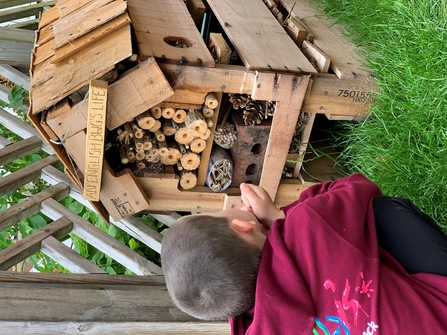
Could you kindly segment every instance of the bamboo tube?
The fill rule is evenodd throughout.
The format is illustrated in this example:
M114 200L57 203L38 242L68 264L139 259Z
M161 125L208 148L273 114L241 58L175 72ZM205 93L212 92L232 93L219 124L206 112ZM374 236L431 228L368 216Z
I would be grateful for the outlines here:
M175 110L172 108L169 107L162 109L161 115L165 118L167 119L171 119L174 115L175 114Z
M206 147L206 141L200 138L195 138L190 144L190 150L195 153L201 153Z
M164 119L162 122L162 131L164 135L169 136L174 135L176 131L172 124L172 118L171 120L167 119Z
M142 128L142 129L146 129L148 130L155 126L155 118L151 116L151 114L147 111L146 111L136 117L136 120L138 124L138 126Z
M180 187L181 185L182 189L187 190L191 189L196 186L197 182L197 177L195 172L187 171L183 170L179 172L180 180Z
M174 136L175 140L179 143L184 145L189 143L195 138L189 132L187 128L179 128L176 132Z
M184 154L180 160L181 163L184 169L189 171L194 170L198 168L200 164L200 158L198 154L191 152L187 152L189 153Z
M143 147L145 151L150 150L153 146L150 136L151 135L145 134L143 137Z
M146 168L146 163L142 160L137 160L136 165L138 169L142 169Z
M183 170L183 166L182 166L180 161L178 161L176 167L177 165L177 169L180 171L182 171Z
M136 151L135 158L137 161L141 161L141 160L145 159L146 155L144 150L140 151Z
M135 159L135 152L133 147L129 147L126 149L126 153L127 157L129 160L130 161L134 159Z
M135 138L134 141L135 147L137 152L138 151L145 150L144 147L144 142L143 138Z
M120 155L121 163L124 164L128 164L129 162L129 157L128 159L126 151L123 146L122 148L121 146L120 151Z
M209 120L208 118L207 123L208 128L212 128L214 126L214 122L210 119Z
M131 127L135 137L138 138L142 138L144 134L143 130L137 125L138 124L132 121L130 124Z
M180 123L185 122L186 118L187 115L185 110L181 109L177 109L174 114L173 118L172 118L176 123Z
M157 140L158 141L160 142L165 141L166 138L162 131L159 129L154 132L153 132Z
M205 140L206 140L210 137L211 133L211 132L208 128L207 131L204 133L206 134L198 135L198 138Z
M160 129L161 127L161 122L159 120L155 120L155 126L148 130L151 132L154 132Z
M169 151L167 144L165 140L158 142L158 152L160 156L164 156L168 155Z
M177 146L178 146L181 153L182 154L186 153L187 149L186 149L185 145L177 142Z
M155 119L159 119L161 117L161 113L162 111L161 107L157 106L155 106L151 108L150 111L152 115Z
M185 122L185 124L187 128L191 135L197 137L204 134L208 128L207 123L206 123L202 113L196 110L190 110L187 114Z
M205 106L208 108L215 109L218 105L218 101L213 93L208 93L206 97L205 98Z
M214 109L208 108L205 106L203 106L202 109L202 113L204 117L208 119L213 117L214 115Z

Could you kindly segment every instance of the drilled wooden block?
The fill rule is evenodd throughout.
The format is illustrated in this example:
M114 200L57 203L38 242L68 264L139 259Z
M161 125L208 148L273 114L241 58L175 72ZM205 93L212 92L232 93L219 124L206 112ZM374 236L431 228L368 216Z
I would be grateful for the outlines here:
M231 187L237 187L244 182L258 185L260 181L265 154L268 142L271 125L271 118L263 121L259 124L254 126L246 126L244 123L241 112L232 112L232 119L237 131L237 142L231 150L233 162L233 177Z

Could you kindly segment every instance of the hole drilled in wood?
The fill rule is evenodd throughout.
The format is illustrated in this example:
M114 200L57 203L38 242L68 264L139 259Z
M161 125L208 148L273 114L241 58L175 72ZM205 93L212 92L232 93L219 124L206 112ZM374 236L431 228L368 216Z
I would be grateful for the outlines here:
M172 36L168 36L163 39L165 43L166 43L171 46L179 48L189 48L193 46L193 43L189 40L183 37Z

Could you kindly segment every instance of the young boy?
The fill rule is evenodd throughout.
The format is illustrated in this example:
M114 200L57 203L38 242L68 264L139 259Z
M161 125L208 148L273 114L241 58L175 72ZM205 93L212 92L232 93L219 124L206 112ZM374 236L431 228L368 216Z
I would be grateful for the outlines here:
M182 217L170 227L162 243L162 263L169 292L179 308L195 317L208 320L229 318L233 334L361 334L444 334L447 328L447 240L435 223L407 200L383 197L379 188L360 174L355 174L346 178L313 186L304 191L297 201L280 209L276 208L266 192L260 187L242 184L241 189L244 208Z

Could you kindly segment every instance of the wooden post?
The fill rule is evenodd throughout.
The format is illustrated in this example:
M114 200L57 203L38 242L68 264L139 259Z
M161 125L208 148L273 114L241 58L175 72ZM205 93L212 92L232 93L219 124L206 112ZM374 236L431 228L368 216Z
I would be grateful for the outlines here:
M92 201L99 201L101 185L105 138L106 117L107 99L107 82L98 80L92 80L90 84L89 95L89 100L86 141L85 154L85 168L84 191L84 199Z

